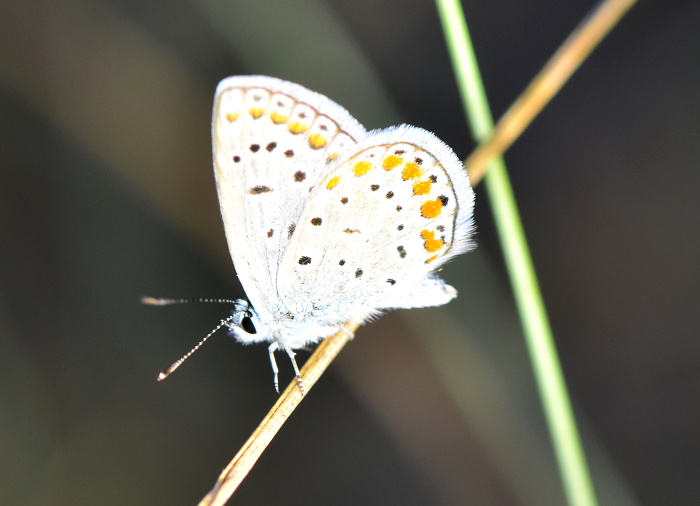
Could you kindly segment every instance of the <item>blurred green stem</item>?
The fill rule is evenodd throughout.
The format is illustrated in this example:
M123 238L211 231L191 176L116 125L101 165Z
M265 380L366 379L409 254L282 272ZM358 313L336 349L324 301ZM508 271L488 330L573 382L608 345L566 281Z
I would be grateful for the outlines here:
M512 189L503 159L499 157L490 163L485 178L485 183L527 343L567 498L570 506L595 506L597 502L574 416L539 287ZM493 121L461 6L458 0L436 0L453 66L472 134L476 142L484 142L493 132Z

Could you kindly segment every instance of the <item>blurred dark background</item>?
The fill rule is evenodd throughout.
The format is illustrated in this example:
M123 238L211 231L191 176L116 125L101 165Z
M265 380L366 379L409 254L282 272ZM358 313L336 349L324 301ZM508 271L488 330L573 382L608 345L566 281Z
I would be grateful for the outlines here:
M432 130L465 158L472 149L434 5L429 1L343 0L217 0L156 2L139 0L0 1L0 504L196 504L276 399L265 346L242 347L221 333L166 382L156 383L156 375L229 314L226 306L143 307L140 295L243 297L227 252L216 199L210 151L210 104L217 81L229 75L261 73L295 81L333 97L370 129L406 122ZM700 274L700 170L700 3L643 1L633 9L506 155L601 504L698 504L700 457ZM477 188L478 251L454 260L442 274L461 296L444 308L395 312L363 327L278 435L234 497L232 504L428 504L559 505L564 498L483 189ZM463 1L494 115L499 117L593 5L592 1ZM293 379L285 361L281 361L283 382Z

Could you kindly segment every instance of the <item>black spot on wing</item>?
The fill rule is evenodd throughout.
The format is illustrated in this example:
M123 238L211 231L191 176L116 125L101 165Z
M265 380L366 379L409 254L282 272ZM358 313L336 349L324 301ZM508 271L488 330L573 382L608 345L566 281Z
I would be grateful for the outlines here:
M248 193L252 195L257 195L270 192L273 191L270 187L262 185L258 185L260 186L255 186L249 189Z

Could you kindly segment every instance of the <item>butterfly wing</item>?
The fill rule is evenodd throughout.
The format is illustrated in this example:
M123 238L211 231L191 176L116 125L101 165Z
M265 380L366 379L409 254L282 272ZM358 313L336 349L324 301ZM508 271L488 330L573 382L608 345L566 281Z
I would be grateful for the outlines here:
M223 80L219 85L215 96L212 125L213 153L217 189L228 245L237 273L249 299L263 320L272 321L288 312L278 298L276 282L278 266L310 194L319 178L347 158L357 143L366 137L366 131L345 109L323 96L296 84L265 76L236 76Z
M450 149L429 132L414 127L402 126L369 134L357 147L355 154L327 175L314 189L297 223L296 230L282 258L277 283L280 298L288 309L301 319L337 321L360 320L383 308L403 308L442 305L456 296L456 291L434 275L435 270L452 257L469 249L472 229L473 193L463 165Z

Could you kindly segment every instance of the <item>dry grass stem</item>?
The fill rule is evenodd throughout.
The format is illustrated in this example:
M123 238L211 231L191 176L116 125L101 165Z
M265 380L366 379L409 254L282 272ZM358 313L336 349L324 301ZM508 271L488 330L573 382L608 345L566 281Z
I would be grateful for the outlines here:
M473 187L481 180L486 171L489 162L494 158L504 153L560 89L593 50L632 6L637 0L608 0L602 4L592 13L584 19L574 32L569 36L526 89L499 120L490 138L475 149L464 163Z
M284 423L304 397L295 378L281 395L278 400L237 454L220 475L214 487L200 502L199 506L217 506L225 504L254 465L262 453L275 436ZM323 340L301 370L301 380L307 394L335 357L350 339L347 333L341 332ZM352 332L356 330L359 324L348 324L347 329Z

